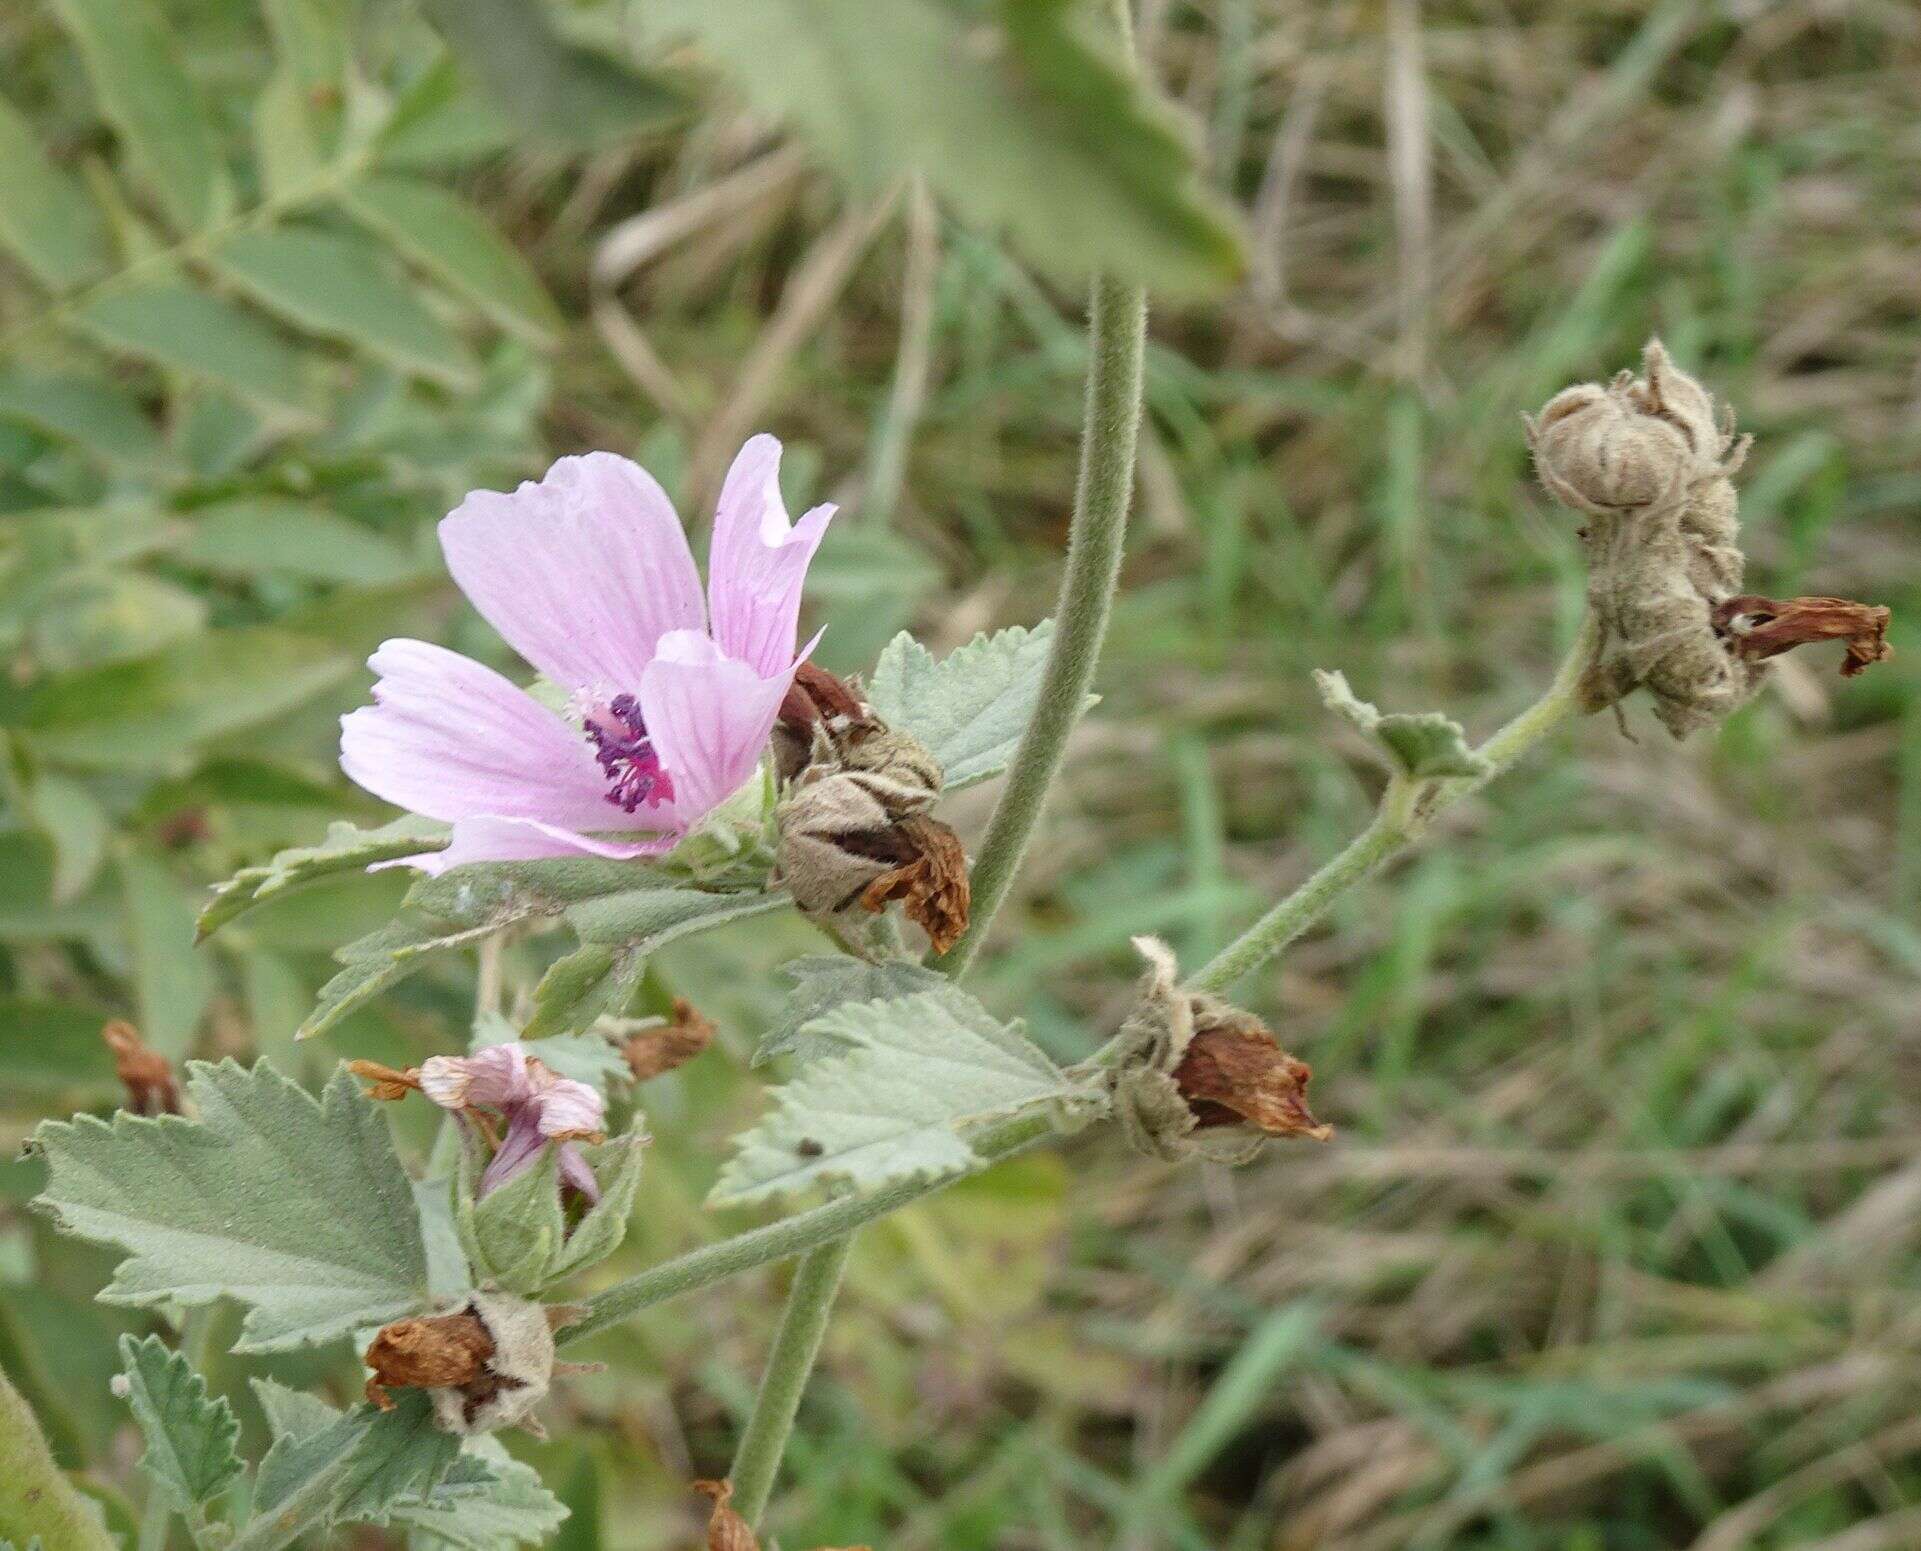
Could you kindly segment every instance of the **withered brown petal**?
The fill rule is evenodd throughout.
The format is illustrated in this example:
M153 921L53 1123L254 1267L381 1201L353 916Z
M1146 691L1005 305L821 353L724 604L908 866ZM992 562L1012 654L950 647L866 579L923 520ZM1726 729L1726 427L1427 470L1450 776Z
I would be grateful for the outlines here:
M180 1114L182 1110L180 1091L172 1065L165 1057L145 1044L134 1024L116 1018L105 1024L101 1031L102 1040L115 1057L116 1074L126 1090L128 1109L139 1115Z
M1334 1128L1316 1121L1307 1105L1306 1090L1312 1072L1308 1065L1285 1052L1269 1034L1217 1027L1197 1033L1171 1075L1202 1127L1248 1123L1270 1136L1301 1136L1316 1140L1327 1140Z
M863 707L858 697L842 680L811 662L803 662L797 670L778 714L780 720L791 725L810 727L824 717L841 716L856 720L863 717Z
M465 1387L483 1379L496 1349L483 1321L471 1311L442 1316L409 1318L393 1322L379 1330L363 1356L363 1363L374 1372L365 1387L368 1399L385 1410L391 1406L385 1391L392 1387Z
M1892 612L1885 606L1864 604L1840 598L1813 596L1776 600L1752 594L1729 598L1715 607L1714 622L1736 656L1750 660L1769 658L1804 644L1835 639L1847 641L1847 651L1841 666L1841 675L1850 677L1894 655L1885 638Z
M396 1101L421 1088L418 1073L415 1069L397 1069L372 1060L354 1059L344 1063L348 1071L371 1085L366 1091L367 1097L379 1101Z
M759 1551L759 1543L747 1521L730 1506L733 1489L731 1480L697 1480L692 1483L694 1490L712 1499L713 1507L707 1530L707 1551Z
M685 998L675 998L672 1020L661 1026L645 1029L631 1036L624 1045L624 1054L636 1081L643 1082L679 1067L704 1051L715 1036L715 1026Z
M936 952L947 953L965 932L969 918L971 891L964 848L952 828L924 814L910 814L893 825L893 831L912 851L912 859L873 880L862 893L861 902L867 910L877 912L891 900L902 899L906 915L925 930Z

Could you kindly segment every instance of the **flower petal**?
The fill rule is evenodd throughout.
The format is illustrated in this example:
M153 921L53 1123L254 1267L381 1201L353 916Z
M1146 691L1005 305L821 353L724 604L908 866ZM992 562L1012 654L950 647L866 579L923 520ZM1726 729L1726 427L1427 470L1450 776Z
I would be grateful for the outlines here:
M540 1133L534 1108L523 1104L510 1115L507 1132L499 1148L481 1175L476 1194L482 1197L517 1177L535 1164L546 1142Z
M793 673L793 663L785 663L776 675L764 678L746 663L729 657L706 635L688 631L665 636L641 683L638 701L656 751L674 783L676 817L687 828L730 796L754 773Z
M604 1120L604 1100L591 1086L576 1080L553 1076L533 1101L539 1112L539 1127L543 1135L550 1138L570 1135L589 1135L601 1131Z
M592 1204L600 1200L600 1187L578 1143L561 1143L558 1158L559 1174L562 1182L573 1185Z
M709 562L709 599L712 634L726 655L751 665L764 678L783 672L791 662L806 571L836 508L830 504L815 507L791 525L777 482L782 444L769 434L751 437L735 459L725 479L717 510Z
M521 656L552 680L571 690L633 692L661 634L702 625L701 585L683 527L659 484L637 464L608 452L558 459L541 482L525 482L513 493L474 491L438 527L449 570L478 611Z
M612 860L629 860L660 854L671 849L681 836L678 829L645 836L630 843L598 839L565 827L528 819L484 815L455 821L450 844L441 850L374 864L369 870L403 866L414 868L431 877L472 862L537 860L573 856L592 856ZM618 809L609 808L615 826L633 821Z

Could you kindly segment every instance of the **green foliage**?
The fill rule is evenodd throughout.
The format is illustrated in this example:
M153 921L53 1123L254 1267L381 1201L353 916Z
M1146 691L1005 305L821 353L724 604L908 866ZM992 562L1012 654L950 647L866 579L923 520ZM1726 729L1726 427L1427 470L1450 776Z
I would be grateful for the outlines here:
M784 1055L806 1060L825 1051L844 1050L844 1043L836 1037L815 1037L802 1032L818 1018L847 1003L892 1000L947 986L947 978L908 960L894 959L872 962L842 954L805 956L782 965L782 971L793 983L793 991L785 998L779 1016L758 1044L753 1061L758 1066Z
M1377 741L1390 758L1398 774L1416 780L1451 777L1472 778L1485 775L1490 768L1486 760L1474 751L1460 725L1442 713L1385 713L1354 696L1343 673L1317 670L1315 679L1326 707Z
M168 1348L154 1335L139 1341L127 1334L120 1341L127 1400L148 1446L140 1463L180 1513L203 1511L240 1476L244 1468L236 1450L240 1427L226 1399L209 1396L205 1379L194 1371L185 1354Z
M896 999L844 1004L802 1026L798 1037L816 1047L836 1045L841 1053L818 1055L776 1093L773 1111L739 1141L708 1201L714 1207L740 1206L789 1197L827 1183L843 1183L863 1193L897 1181L966 1172L979 1162L967 1140L969 1129L1049 1104L1077 1106L1089 1097L1014 1025L1003 1024L959 989L949 988Z
M896 636L881 655L866 690L868 698L884 721L914 734L942 764L946 791L958 790L1005 771L1037 704L1053 622L1044 620L1033 628L1013 627L988 635L984 633L940 660L904 632Z
M49 1167L47 1187L36 1203L70 1232L126 1252L102 1300L126 1304L204 1303L225 1295L249 1306L235 1350L264 1351L321 1341L419 1309L427 1300L427 1266L411 1188L395 1154L385 1118L342 1070L317 1100L261 1062L249 1070L231 1062L189 1065L186 1094L200 1117L143 1119L121 1112L109 1123L88 1116L40 1125L32 1142Z
M243 869L214 889L213 896L198 915L197 932L202 940L247 910L282 893L343 873L360 873L373 864L440 848L447 834L446 825L409 815L374 829L363 829L342 820L329 825L325 839L317 845L289 848L275 854L267 864Z
M396 1397L392 1410L380 1411L365 1403L325 1420L319 1413L331 1410L320 1403L268 1410L277 1435L259 1467L250 1525L236 1544L248 1551L277 1551L309 1528L323 1528L342 1523L386 1523L400 1504L430 1501L460 1456L460 1440L437 1427L426 1392L406 1389ZM280 1523L291 1527L284 1534L275 1527Z
M646 1133L638 1118L625 1136L586 1151L601 1188L601 1198L569 1227L563 1211L556 1148L548 1147L533 1167L481 1197L478 1191L478 1162L472 1149L464 1150L455 1189L454 1222L464 1250L480 1283L533 1298L569 1275L597 1264L618 1249L626 1234L640 1182Z
M761 109L793 121L843 175L872 189L909 170L920 173L970 221L1007 232L1029 257L1063 274L1081 277L1101 269L1175 292L1216 288L1239 275L1244 260L1232 217L1199 186L1190 139L1165 105L1136 78L1117 42L1102 36L1073 0L1005 0L982 6L951 0L901 0L878 9L859 0L655 0L637 14L657 39L693 32Z

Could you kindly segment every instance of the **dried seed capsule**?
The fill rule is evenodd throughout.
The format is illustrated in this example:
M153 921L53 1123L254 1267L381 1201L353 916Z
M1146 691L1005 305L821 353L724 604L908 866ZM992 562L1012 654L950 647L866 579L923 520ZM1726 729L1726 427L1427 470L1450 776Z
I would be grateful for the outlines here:
M427 1389L440 1428L461 1435L484 1433L515 1425L537 1433L533 1412L546 1397L556 1368L553 1329L573 1312L496 1293L474 1293L461 1308L444 1315L395 1321L379 1331L362 1359L374 1372L367 1384L367 1398L383 1408L392 1405L385 1391L398 1386Z

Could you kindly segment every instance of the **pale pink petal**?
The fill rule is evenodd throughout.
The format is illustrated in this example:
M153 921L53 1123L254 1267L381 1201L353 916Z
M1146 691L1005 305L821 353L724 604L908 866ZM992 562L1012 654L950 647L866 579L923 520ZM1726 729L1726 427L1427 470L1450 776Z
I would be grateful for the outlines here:
M565 1183L572 1184L592 1204L600 1200L600 1186L578 1144L568 1142L560 1146L558 1160L560 1178Z
M516 1106L533 1102L536 1092L525 1047L517 1042L505 1042L483 1048L465 1059L469 1074L467 1102L506 1112Z
M587 1084L563 1077L553 1077L533 1101L539 1113L539 1130L548 1138L596 1133L602 1129L604 1120L604 1102L600 1094Z
M676 816L688 827L732 794L754 773L793 674L793 663L785 662L774 676L764 678L746 663L725 656L712 640L698 632L676 632L662 639L659 650L642 681L638 700L657 754L674 782Z
M568 688L614 693L634 691L662 633L702 626L701 586L684 530L659 483L632 461L606 451L559 459L541 482L524 482L512 495L477 490L440 524L439 531L449 570L475 607L513 648L550 679Z
M751 665L764 679L785 671L792 659L806 571L836 508L829 504L816 507L791 524L777 484L781 445L772 435L750 437L732 464L720 495L710 551L709 599L712 634L726 655Z
M656 807L630 815L606 800L608 785L584 736L495 671L458 654L421 641L395 640L384 643L369 663L382 676L373 691L375 702L342 718L342 766L351 779L375 795L419 814L450 821L485 815L529 819L570 829L603 830L663 827L672 815Z
M535 1164L546 1142L540 1133L534 1108L530 1105L521 1105L510 1117L507 1131L498 1150L481 1175L476 1194L482 1197L517 1177Z
M375 864L369 870L405 866L435 877L452 868L475 862L536 860L572 856L592 856L612 860L631 860L660 854L671 849L681 836L679 830L667 830L628 842L600 839L566 828L533 820L484 815L456 821L449 845L443 849ZM631 817L612 805L606 810L615 817L601 827L621 828L644 819L647 809Z
M425 1061L418 1070L422 1091L435 1104L450 1110L460 1110L467 1107L472 1074L466 1057L434 1056Z

